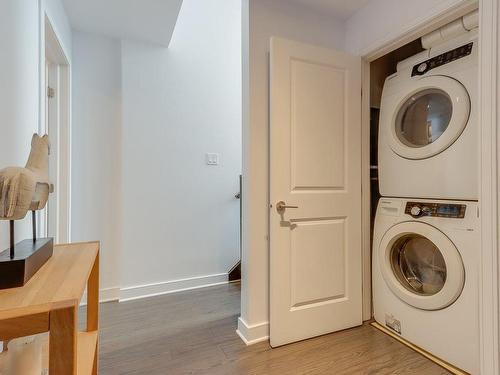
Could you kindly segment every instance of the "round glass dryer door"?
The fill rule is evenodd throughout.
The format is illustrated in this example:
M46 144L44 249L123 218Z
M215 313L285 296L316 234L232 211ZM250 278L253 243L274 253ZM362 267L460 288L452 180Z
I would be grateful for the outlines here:
M413 95L401 106L396 119L396 133L400 141L408 146L417 148L426 146L436 141L446 130L450 122L452 114L453 106L451 99L446 92L439 89L425 89Z
M442 76L430 76L412 82L409 92L396 103L392 125L392 137L391 148L400 156L411 159L424 159L435 155L447 149L461 134L467 124L470 112L470 101L467 91L459 82L451 78Z
M439 230L427 224L419 222L405 222L392 227L383 237L378 254L381 271L387 285L396 296L405 302L415 307L426 310L436 310L445 308L454 302L459 296L464 286L465 274L464 268L460 254L452 242Z

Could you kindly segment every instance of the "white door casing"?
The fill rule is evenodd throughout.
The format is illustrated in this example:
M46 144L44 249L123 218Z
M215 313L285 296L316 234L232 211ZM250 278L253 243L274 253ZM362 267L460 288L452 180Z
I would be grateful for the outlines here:
M47 15L42 11L41 35L44 37L40 41L45 48L41 51L41 59L45 67L45 74L41 76L41 105L42 113L41 118L45 120L39 123L39 132L48 134L51 144L51 153L49 157L49 179L54 185L54 193L50 194L46 208L39 214L39 235L53 237L56 243L70 243L71 221L70 209L71 195L71 69L70 62Z
M270 171L270 340L273 347L362 324L361 194L361 59L335 51L277 38L271 38ZM275 205L280 201L299 208L288 208L279 213Z
M58 197L59 193L59 143L60 145L59 136L59 67L55 64L47 61L46 92L46 116L45 133L48 134L50 143L49 168L49 180L55 187L54 192L50 194L46 209L44 211L46 218L45 236L53 237L56 242L59 242L58 234L59 222L59 201Z

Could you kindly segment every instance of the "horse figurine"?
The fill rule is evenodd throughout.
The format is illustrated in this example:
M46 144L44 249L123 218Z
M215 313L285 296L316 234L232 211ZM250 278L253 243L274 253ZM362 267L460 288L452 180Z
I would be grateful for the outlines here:
M49 193L53 192L53 185L49 183L48 170L48 161L50 150L48 135L41 137L37 134L34 134L31 142L31 151L25 168L17 167L10 167L0 170L0 220L19 220L24 218L29 210L34 211L40 210L44 208L48 199Z
M34 134L31 142L31 151L25 168L17 167L8 167L0 170L0 220L10 220L10 232L11 254L13 257L14 251L14 221L22 219L25 217L28 211L32 211L33 217L33 240L36 240L36 221L35 215L36 211L43 209L47 202L49 194L53 192L53 185L49 182L48 171L48 163L50 151L50 147L48 135L41 137L37 134Z

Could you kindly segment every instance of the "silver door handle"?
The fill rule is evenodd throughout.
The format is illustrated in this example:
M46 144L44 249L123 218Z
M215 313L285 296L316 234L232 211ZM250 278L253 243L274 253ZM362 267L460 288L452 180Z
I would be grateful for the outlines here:
M284 212L287 208L294 209L299 208L298 206L288 205L283 201L279 201L276 205L276 208L279 213L280 213Z

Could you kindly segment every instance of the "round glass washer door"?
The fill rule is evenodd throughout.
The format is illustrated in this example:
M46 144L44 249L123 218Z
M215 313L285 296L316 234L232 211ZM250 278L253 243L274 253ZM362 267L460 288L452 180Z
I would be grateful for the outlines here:
M402 236L392 246L390 255L391 266L394 274L400 283L411 292L424 296L431 296L437 294L444 286L446 282L447 270L443 256L435 244L425 237L413 233Z
M454 302L460 295L464 286L465 272L460 254L450 239L437 229L427 224L419 222L404 222L396 225L388 230L383 237L378 251L379 265L384 279L387 285L396 296L410 305L423 310L436 310L445 308Z
M392 121L392 133L391 148L400 156L411 159L424 159L436 155L451 146L461 134L467 124L470 112L470 100L467 92L463 85L454 79L443 76L432 76L413 81L408 93L401 98L396 104Z

